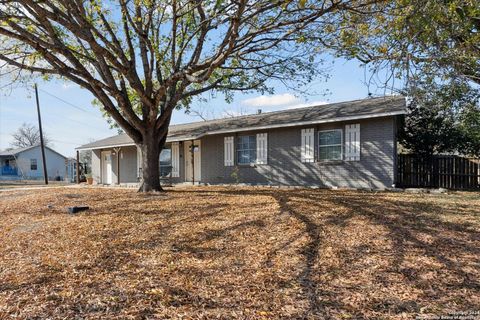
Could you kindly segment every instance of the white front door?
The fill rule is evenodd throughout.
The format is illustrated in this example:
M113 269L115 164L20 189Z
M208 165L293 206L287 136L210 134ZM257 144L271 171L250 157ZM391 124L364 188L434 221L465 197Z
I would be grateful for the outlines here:
M109 151L103 151L101 152L102 158L102 183L105 184L112 184L112 159L111 152Z
M193 150L193 160L192 157L192 145L191 141L187 141L184 143L185 175L185 179L188 183L192 181L192 176L194 176L194 182L198 182L201 181L201 140L195 140ZM193 161L193 166L191 165Z

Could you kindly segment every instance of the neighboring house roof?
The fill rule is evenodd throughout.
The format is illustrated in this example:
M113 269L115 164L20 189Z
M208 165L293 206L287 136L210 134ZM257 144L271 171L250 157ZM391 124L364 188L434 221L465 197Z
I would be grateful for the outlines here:
M35 145L33 146L19 148L8 150L0 151L0 156L15 156L21 153L29 150L35 148L40 147L40 145ZM58 152L47 146L45 148L59 155L64 158L67 158Z
M242 131L259 130L282 127L307 125L331 122L345 121L399 115L406 113L406 104L405 97L401 96L372 98L322 105L250 115L206 121L175 125L170 126L167 142L191 140L200 138L207 135L237 132ZM83 145L77 148L82 150L105 148L109 147L134 145L133 141L127 134L121 134Z
M26 147L13 149L8 150L0 151L0 156L13 156L25 151L29 150L37 146L28 146L30 147Z

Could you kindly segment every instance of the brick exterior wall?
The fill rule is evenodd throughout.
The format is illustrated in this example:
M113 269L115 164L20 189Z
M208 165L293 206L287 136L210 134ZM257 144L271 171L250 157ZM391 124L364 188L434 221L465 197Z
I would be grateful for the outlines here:
M386 117L359 121L330 123L315 126L315 154L317 159L318 131L329 129L344 129L346 124L360 123L361 137L361 161L341 161L302 163L300 158L301 140L301 127L283 128L251 132L237 133L241 135L268 132L268 164L264 165L226 167L224 163L224 137L235 134L209 136L202 138L202 182L213 184L238 182L242 183L284 185L303 185L325 187L383 188L392 186L394 182L395 144L396 123L394 117Z

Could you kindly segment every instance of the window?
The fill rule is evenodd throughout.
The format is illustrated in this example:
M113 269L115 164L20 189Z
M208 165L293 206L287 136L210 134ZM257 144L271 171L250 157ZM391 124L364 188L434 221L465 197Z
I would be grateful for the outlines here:
M37 170L37 159L30 159L30 170Z
M331 130L319 131L319 155L318 157L320 161L337 160L342 160L342 129Z
M161 151L160 156L160 176L163 177L169 176L172 170L172 156L171 149L169 148L165 148Z
M256 154L256 135L250 135L248 136L239 136L237 139L237 164L248 164L255 163L257 155Z

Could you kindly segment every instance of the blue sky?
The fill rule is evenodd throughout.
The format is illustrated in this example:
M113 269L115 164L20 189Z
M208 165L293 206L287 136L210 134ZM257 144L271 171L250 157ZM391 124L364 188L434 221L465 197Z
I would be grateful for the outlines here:
M280 85L275 85L275 94L271 96L262 96L258 94L236 94L232 103L227 104L221 95L209 98L207 103L196 104L192 105L192 109L199 110L209 118L225 116L227 114L237 114L254 113L259 109L265 112L310 105L366 98L369 90L365 84L365 72L358 62L337 59L328 61L333 64L328 80L318 80L310 84L311 91L316 93L309 95L300 95ZM92 106L93 96L87 91L72 83L54 82L39 82L39 92L43 126L44 130L53 142L53 148L66 156L74 156L74 148L82 144L117 134L116 130L110 128L98 109ZM12 133L25 122L37 125L37 115L33 90L24 87L11 90L2 89L0 93L0 151L10 146ZM184 110L178 110L173 115L172 124L200 121L198 117L185 114ZM4 86L6 79L0 79L0 87ZM376 95L382 95L383 91L376 92L371 88Z

